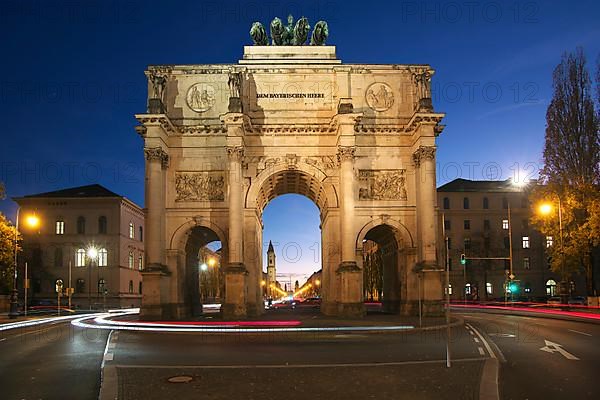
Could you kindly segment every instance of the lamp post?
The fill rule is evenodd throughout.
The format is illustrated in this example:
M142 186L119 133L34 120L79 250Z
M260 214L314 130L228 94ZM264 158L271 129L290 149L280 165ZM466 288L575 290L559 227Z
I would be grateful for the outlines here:
M21 206L17 210L15 223L14 246L14 263L13 286L11 293L10 303L9 318L13 319L18 316L18 291L17 287L18 273L18 243L19 221ZM25 222L30 228L34 228L39 226L40 220L35 214L30 214L32 215L28 215ZM27 298L24 299L25 305L27 301Z
M93 262L97 259L98 255L98 251L95 247L91 246L92 247L89 247L87 251L87 255L90 260L90 262L88 265L88 298L89 308L90 312L92 310L92 306L91 289L92 288L91 281L91 269Z

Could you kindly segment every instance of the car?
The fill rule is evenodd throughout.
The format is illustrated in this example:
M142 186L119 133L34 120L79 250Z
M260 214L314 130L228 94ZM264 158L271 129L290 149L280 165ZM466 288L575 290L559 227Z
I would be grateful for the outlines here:
M278 302L274 302L271 306L272 309L292 309L296 307L296 301L286 300L285 300Z
M559 296L553 296L549 298L548 299L546 302L547 304L552 305L558 305L562 304L561 297Z
M321 298L307 298L297 304L298 307L311 308L319 308L321 305Z
M575 296L568 299L568 304L571 305L580 305L587 306L587 301L586 297L580 296Z

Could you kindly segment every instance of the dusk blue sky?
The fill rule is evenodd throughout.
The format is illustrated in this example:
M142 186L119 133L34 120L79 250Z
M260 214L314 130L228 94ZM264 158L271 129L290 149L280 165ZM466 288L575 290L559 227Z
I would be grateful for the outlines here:
M0 179L6 183L8 196L18 196L97 182L143 206L143 161L142 142L133 129L136 124L133 114L145 112L146 82L143 72L148 64L234 63L241 58L243 45L251 43L248 31L253 20L266 24L275 16L307 16L312 24L321 18L329 22L329 43L337 46L337 56L345 63L428 63L437 70L433 80L433 100L436 109L446 113L446 128L438 140L438 185L458 177L473 179L504 179L524 170L517 178L535 177L541 165L546 110L551 94L551 75L563 52L583 46L591 70L600 51L600 4L596 1L374 1L238 1L234 2L204 1L34 1L17 0L0 2L1 55L0 74L2 129L2 145L0 149ZM266 208L264 239L280 243L278 257L280 271L308 274L319 268L310 245L319 241L318 210L309 200L291 194L275 200ZM296 256L279 254L285 243L301 242L302 259L290 262ZM17 206L10 199L0 201L0 211L12 218Z

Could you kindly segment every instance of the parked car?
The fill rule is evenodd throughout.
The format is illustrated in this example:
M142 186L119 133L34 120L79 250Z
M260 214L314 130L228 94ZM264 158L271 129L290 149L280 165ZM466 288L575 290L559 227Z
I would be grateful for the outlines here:
M321 305L321 298L315 298L309 298L305 299L297 304L298 307L302 307L319 308Z
M272 309L292 309L296 307L296 301L286 300L284 300L280 302L274 302L271 306Z
M553 296L549 298L548 297L547 304L552 305L558 305L562 304L561 297L559 296Z
M571 305L581 305L586 306L587 304L587 298L582 296L575 296L568 299L568 304Z

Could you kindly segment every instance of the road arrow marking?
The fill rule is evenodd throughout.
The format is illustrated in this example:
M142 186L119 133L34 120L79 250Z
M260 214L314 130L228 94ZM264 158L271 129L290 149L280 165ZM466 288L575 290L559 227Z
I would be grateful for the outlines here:
M572 360L578 360L580 359L568 352L562 348L562 345L546 340L545 341L546 346L540 348L541 351L545 351L549 353L552 353L557 352L564 356L566 358Z

